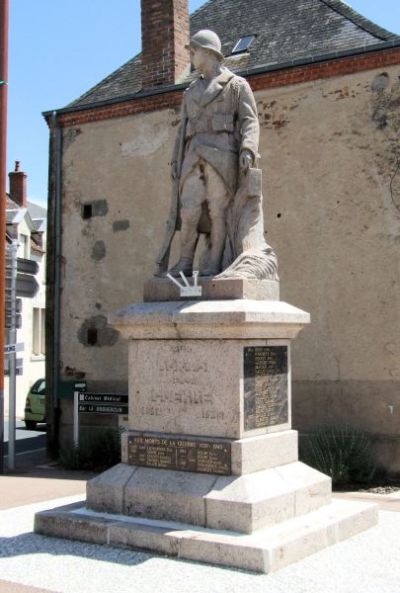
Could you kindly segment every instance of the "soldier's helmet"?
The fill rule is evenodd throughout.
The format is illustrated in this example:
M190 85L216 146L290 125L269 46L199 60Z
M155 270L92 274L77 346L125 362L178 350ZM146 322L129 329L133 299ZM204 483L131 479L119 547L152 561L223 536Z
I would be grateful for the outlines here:
M217 55L221 61L225 58L221 52L221 43L220 39L216 33L210 30L205 29L199 31L192 36L190 40L189 48L195 47L199 47L210 51Z

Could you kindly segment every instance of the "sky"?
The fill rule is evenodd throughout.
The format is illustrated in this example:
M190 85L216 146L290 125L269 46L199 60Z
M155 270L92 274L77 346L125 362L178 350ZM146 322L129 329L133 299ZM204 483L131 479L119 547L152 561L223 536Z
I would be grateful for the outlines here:
M85 92L140 51L140 0L116 0L112 3L107 0L10 0L9 90L8 115L7 170L12 172L16 160L21 161L21 167L28 175L28 200L44 205L47 201L48 155L48 129L41 112L63 107ZM347 0L348 4L369 19L393 32L400 34L400 0ZM191 13L204 4L205 0L188 0Z

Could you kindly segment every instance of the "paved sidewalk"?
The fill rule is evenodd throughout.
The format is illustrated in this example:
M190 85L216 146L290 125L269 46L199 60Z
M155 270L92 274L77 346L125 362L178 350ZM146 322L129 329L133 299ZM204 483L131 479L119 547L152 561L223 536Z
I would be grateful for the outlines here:
M159 593L397 593L400 589L400 493L385 495L357 493L341 493L334 496L355 498L378 502L383 510L380 514L379 525L337 545L326 549L280 571L269 575L263 575L180 560L141 551L124 550L36 535L32 532L34 514L38 511L83 499L87 474L78 475L46 466L38 467L19 475L0 476L0 593Z
M0 593L55 593L48 590L49 589L39 589L35 587L32 587L6 581L0 579Z
M50 468L38 468L32 471L28 474L20 473L8 475L0 475L0 510L27 505L34 503L79 494L85 499L86 481L95 474L80 472L72 472L64 471L49 467Z
M45 450L41 450L28 453L18 457L15 471L0 475L0 510L12 508L52 499L79 494L85 497L86 485L87 480L96 475L91 472L68 471L47 460Z

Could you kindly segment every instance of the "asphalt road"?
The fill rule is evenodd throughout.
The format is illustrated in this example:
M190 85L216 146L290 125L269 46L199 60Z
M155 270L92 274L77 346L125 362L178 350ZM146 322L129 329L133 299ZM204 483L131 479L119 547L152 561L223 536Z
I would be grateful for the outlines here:
M46 424L39 424L36 430L27 430L23 421L16 421L16 438L15 451L17 456L28 452L46 448ZM8 421L5 421L4 428L4 454L7 455L8 447Z

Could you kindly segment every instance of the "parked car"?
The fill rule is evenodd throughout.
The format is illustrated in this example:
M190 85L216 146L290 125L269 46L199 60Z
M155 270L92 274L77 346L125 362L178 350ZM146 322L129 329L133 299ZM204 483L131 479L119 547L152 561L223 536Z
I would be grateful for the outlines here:
M46 422L45 413L45 379L42 378L37 380L32 386L29 391L26 399L24 421L27 429L31 430L35 429L37 423L41 423Z

